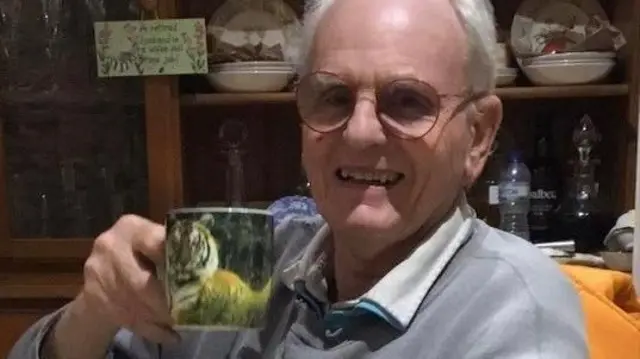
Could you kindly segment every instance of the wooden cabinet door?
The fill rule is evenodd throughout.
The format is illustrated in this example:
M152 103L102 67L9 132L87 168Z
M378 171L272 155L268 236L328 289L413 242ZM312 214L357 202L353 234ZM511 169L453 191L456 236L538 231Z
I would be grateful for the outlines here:
M0 312L0 358L7 358L10 350L23 333L33 324L44 315L45 315L49 312L36 312L30 311L28 312L14 312L4 313Z

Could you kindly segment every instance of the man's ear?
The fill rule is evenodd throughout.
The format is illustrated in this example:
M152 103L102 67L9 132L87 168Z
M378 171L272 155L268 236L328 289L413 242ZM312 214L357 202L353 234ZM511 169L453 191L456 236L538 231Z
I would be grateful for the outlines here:
M474 106L470 106L468 117L468 122L470 127L471 141L465 164L465 185L468 189L473 184L480 175L488 158L491 153L492 146L501 123L503 114L502 109L502 104L499 98L494 95L490 95L475 101Z

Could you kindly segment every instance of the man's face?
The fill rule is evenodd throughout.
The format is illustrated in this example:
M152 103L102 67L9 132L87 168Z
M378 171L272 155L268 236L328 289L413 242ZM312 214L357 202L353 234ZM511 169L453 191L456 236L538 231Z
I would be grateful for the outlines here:
M345 0L336 2L320 21L310 57L310 72L324 71L337 75L357 92L355 107L347 124L338 131L321 133L302 125L303 161L319 209L332 229L366 241L358 244L366 251L377 252L410 235L431 219L444 215L469 179L468 156L474 141L470 123L465 117L464 111L455 111L465 99L461 96L466 84L465 71L467 48L465 32L448 0ZM452 96L441 96L439 117L427 135L417 139L403 139L390 133L382 124L376 112L376 90L399 78L416 79L428 84L439 94ZM395 182L384 187L363 179L388 180Z

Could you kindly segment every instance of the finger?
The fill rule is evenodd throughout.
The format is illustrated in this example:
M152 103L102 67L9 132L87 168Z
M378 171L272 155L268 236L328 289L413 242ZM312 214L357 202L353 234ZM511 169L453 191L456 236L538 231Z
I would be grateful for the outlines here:
M140 294L144 304L147 308L153 317L155 322L171 326L175 323L170 313L170 308L165 292L163 284L156 278L152 276L148 280L148 284Z
M152 226L162 226L158 224L140 216L132 214L126 214L122 215L110 229L112 231L122 237L131 237L142 229Z
M170 324L155 315L146 305L142 305L134 299L121 302L119 306L114 311L115 316L123 319L120 322L123 327L127 328L140 335L155 342L174 342L180 338L172 328L172 323Z
M156 265L164 263L165 233L165 227L152 222L147 221L146 223L141 223L132 239L132 245L135 251L141 254L152 261Z
M129 251L124 250L119 252L114 264L115 274L114 274L117 285L113 286L114 293L121 299L120 305L121 309L131 314L129 319L133 321L133 317L141 317L147 319L154 318L155 307L160 307L163 303L156 304L159 300L147 298L150 296L161 296L155 292L160 291L161 287L159 284L149 284L153 281L157 281L155 273L141 264L129 247ZM148 287L156 287L150 290Z
M125 284L122 289L128 290L127 301L131 303L136 303L139 311L135 313L136 317L140 317L144 320L150 320L170 326L173 322L162 282L156 278L153 273L140 267L134 267L120 273ZM122 268L126 268L129 264L123 264Z
M158 343L176 343L180 341L180 335L174 330L170 327L161 324L157 324L152 322L142 322L137 324L137 325L130 329L137 334L151 341Z
M142 253L133 253L134 248L130 247L125 250L118 252L116 267L118 282L122 284L118 289L126 292L122 306L135 307L136 313L131 313L137 320L150 320L168 325L173 325L162 283L155 276L155 265L144 260ZM153 242L163 243L156 237L164 235L163 228L150 222L133 219L139 222L130 224L138 226L140 232L131 243L139 248L151 247Z

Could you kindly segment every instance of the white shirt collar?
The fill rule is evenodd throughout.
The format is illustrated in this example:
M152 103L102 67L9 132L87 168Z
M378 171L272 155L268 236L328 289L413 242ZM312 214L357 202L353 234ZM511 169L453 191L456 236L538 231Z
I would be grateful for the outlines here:
M440 275L459 249L471 235L473 219L475 214L472 208L463 200L442 224L408 257L389 272L364 295L349 304L354 304L362 301L371 302L382 308L391 315L393 320L405 329L409 326L423 300ZM327 302L327 284L323 274L323 268L327 260L326 255L322 250L323 243L330 234L329 226L325 223L316 234L300 258L283 271L283 282L292 288L294 281L302 279L308 291L319 300Z

